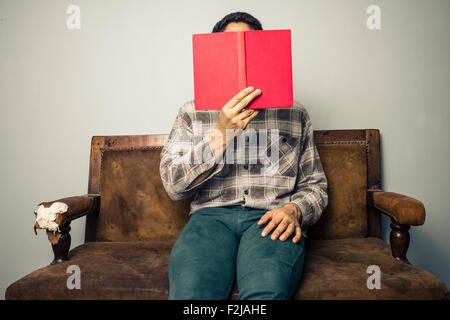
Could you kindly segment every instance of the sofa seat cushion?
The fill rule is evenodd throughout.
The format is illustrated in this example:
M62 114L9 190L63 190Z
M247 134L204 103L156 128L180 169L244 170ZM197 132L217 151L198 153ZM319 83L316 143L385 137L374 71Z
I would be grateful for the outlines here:
M81 245L69 252L69 260L57 265L48 266L35 271L12 284L6 291L6 299L168 299L168 264L170 252L175 239L134 242L93 242ZM307 241L305 263L302 281L293 299L439 299L448 298L449 293L446 287L437 277L422 269L395 260L391 255L388 245L378 238L354 238L352 239L312 240ZM70 275L66 271L69 265L78 265L81 271L81 289L68 290L66 282ZM381 289L368 289L366 283L370 275L366 271L369 265L378 265L381 271ZM237 299L236 282L229 299Z
M68 260L60 264L47 266L31 273L11 285L6 291L5 299L157 299L168 299L168 274L167 270L170 251L176 240L151 240L153 241L113 242L89 242L75 248L69 252ZM66 283L69 275L66 271L70 265L77 265L81 272L81 288L69 290Z
M449 299L449 291L443 282L431 273L421 268L398 261L391 254L390 246L382 240L377 238L360 238L352 239L315 240L307 242L303 277L300 286L295 295L295 299L425 299ZM379 266L381 272L380 289L368 289L367 280L373 273L367 273L367 268L372 265Z

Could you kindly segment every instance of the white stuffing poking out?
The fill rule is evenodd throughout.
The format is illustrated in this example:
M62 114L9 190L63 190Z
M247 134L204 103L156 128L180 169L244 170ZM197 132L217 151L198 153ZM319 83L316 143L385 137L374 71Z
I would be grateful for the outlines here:
M64 203L60 202L54 202L50 207L46 208L42 204L37 207L34 211L36 215L36 222L40 228L45 229L52 231L57 231L59 226L55 221L58 213L62 214L68 211L68 205Z

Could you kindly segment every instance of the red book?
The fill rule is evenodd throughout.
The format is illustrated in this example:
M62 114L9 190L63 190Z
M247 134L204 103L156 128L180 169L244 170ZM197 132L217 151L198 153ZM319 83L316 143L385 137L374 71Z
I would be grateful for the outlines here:
M292 68L291 41L291 30L258 30L256 31L224 32L193 35L194 88L195 94L195 110L220 110L233 97L241 90L252 85L256 89L261 89L262 93L246 108L255 109L279 107L291 107L293 103Z

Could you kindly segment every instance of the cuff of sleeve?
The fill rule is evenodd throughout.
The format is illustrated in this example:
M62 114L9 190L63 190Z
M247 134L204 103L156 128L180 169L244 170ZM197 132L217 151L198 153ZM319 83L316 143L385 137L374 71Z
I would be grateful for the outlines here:
M300 226L302 230L304 229L306 230L309 226L314 213L313 212L312 207L308 201L306 200L304 200L294 199L290 201L298 205L301 211L301 213L302 217Z
M217 164L216 168L213 171L209 176L200 183L184 191L190 191L197 188L216 174L220 172L224 168L225 160L225 153L223 156L215 157L209 142L210 140L211 133L207 133L202 139L194 148L194 153L198 159L196 164L192 168L195 174L193 176L197 177L201 174L209 170Z

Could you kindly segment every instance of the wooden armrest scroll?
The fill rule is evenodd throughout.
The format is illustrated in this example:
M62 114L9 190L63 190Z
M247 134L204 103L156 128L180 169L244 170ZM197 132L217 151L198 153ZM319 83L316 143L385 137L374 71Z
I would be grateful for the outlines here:
M393 219L400 224L411 225L416 226L423 225L425 221L425 209L422 202L413 198L403 195L397 193L381 191L372 191L372 205Z
M367 190L368 204L391 218L391 223L390 244L393 257L406 263L410 264L406 256L410 241L409 229L411 225L416 226L423 225L425 221L425 209L423 204L419 200L396 193L379 190L372 190Z

